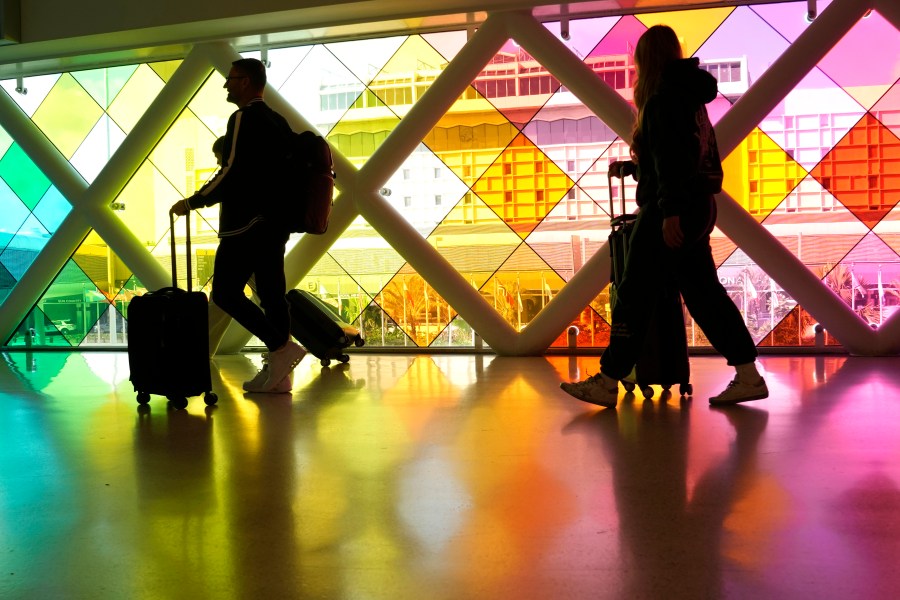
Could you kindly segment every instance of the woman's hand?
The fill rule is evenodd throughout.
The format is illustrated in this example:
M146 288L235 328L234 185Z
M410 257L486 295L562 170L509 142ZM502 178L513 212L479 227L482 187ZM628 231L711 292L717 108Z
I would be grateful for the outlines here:
M630 175L634 175L636 169L633 161L627 160L629 161L614 161L609 164L608 175L610 177L621 177L623 178Z
M678 215L667 217L663 220L662 230L664 242L671 248L677 248L681 247L684 241L684 235L680 223L680 217Z

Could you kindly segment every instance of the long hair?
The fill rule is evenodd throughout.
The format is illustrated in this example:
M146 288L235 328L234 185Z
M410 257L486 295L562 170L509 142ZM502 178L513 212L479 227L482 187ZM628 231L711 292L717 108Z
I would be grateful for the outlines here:
M638 161L640 155L641 133L641 125L645 106L647 102L659 89L665 67L673 61L683 57L681 44L674 30L666 25L654 25L641 35L635 48L634 57L637 74L636 82L634 88L634 102L637 109L637 117L634 127L631 154L634 159Z

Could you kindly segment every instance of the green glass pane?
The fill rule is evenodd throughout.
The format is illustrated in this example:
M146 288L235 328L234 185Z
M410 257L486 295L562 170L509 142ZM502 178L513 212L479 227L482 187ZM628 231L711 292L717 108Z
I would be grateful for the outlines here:
M72 345L78 345L110 303L73 259L69 260L37 304L50 320L61 335Z
M66 158L70 158L91 130L104 111L70 74L63 74L40 107L33 116L32 120L56 146Z
M17 281L8 270L0 262L0 307L8 296ZM0 243L4 243L1 240Z
M0 176L31 211L50 187L50 181L26 154L18 144L13 144L4 156L0 160Z
M199 119L189 109L182 113L160 141L151 154L150 159L154 165L184 197L192 195L208 179L209 173L217 168L216 158L210 149L217 136Z
M224 78L214 70L204 84L192 99L188 106L191 112L204 123L207 128L217 137L225 134L228 118L236 110L236 106L226 101L227 93L223 88Z
M468 347L470 348L474 346L474 331L470 325L457 314L449 324L434 340L431 344L431 347ZM370 342L367 337L367 344Z
M34 214L51 234L55 232L59 226L72 209L71 205L55 186L51 186L34 210Z
M116 67L76 72L71 74L102 108L106 109L128 81L138 67L136 64Z
M16 234L12 238L0 254L0 262L16 279L20 279L49 240L50 235L40 222L32 214L23 224Z
M17 232L25 221L30 215L30 211L21 200L9 187L6 182L0 179L0 235L8 236L0 244L1 251L14 232Z
M140 65L109 107L107 112L120 128L128 134L163 87L164 82L148 65Z
M40 308L36 306L28 314L8 341L7 345L15 347L31 346L38 347L51 347L56 346L69 347L73 344L60 332L60 327L67 328L67 324L61 323L62 319L58 319L56 323L48 316L43 313ZM47 366L42 359L42 366ZM59 357L66 358L61 353ZM52 353L48 358L53 359ZM53 372L51 368L47 370Z

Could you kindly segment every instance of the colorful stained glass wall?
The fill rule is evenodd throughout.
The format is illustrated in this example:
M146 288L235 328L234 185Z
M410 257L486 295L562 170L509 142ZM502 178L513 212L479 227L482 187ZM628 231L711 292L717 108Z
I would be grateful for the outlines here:
M496 311L517 333L524 330L607 241L611 201L634 211L634 183L609 188L606 175L609 162L628 156L628 144L522 46L511 39L497 52L380 189L380 196L484 298L484 310ZM842 38L725 158L725 191L872 328L878 328L900 307L900 30L875 10L849 26ZM268 51L270 87L318 130L353 167L363 169L467 43L467 32L458 31L276 49ZM633 49L641 33L656 22L670 24L680 35L684 51L719 79L720 96L709 108L717 123L806 29L804 1L571 21L566 47L600 80L630 102L635 74ZM473 346L477 333L363 216L357 216L296 285L315 293L363 330L369 346ZM26 78L27 96L15 92L16 81L2 82L5 91L89 188L179 65L177 61ZM56 273L40 273L47 283L25 318L3 336L7 346L122 346L126 343L128 300L146 288L97 232L91 230ZM115 213L162 267L170 269L168 207L198 188L217 168L210 149L233 108L225 102L221 75L214 71L157 143L111 205ZM4 302L74 206L13 138L0 129L0 302ZM718 229L712 243L721 279L760 346L814 345L816 320ZM216 244L217 210L205 209L192 223L193 285L208 291ZM604 288L573 322L580 347L604 346L608 342L609 296ZM709 344L685 312L691 345ZM552 345L568 344L565 329ZM839 344L825 329L825 343ZM558 35L558 22L543 25Z

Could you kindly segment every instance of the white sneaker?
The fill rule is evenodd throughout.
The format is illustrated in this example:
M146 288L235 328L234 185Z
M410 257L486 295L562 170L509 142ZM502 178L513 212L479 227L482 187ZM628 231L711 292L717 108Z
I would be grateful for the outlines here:
M562 390L579 400L608 408L613 408L616 406L618 397L618 382L599 373L579 382L562 382L560 386Z
M769 394L764 378L760 378L758 382L754 383L749 383L740 381L735 377L720 394L709 399L709 404L715 406L731 405L743 402L757 400L767 398Z
M242 387L246 391L257 392L262 390L269 376L268 365L268 361L269 353L262 353L262 358L263 366L254 377L253 379L244 382Z
M249 393L291 393L293 386L293 382L292 373L290 373L286 376L274 386L266 388L265 381L254 383L254 381L245 382L244 386L244 390Z
M268 363L268 377L264 385L267 390L273 388L283 380L299 363L307 353L304 348L292 340L289 340L280 350L269 352Z

